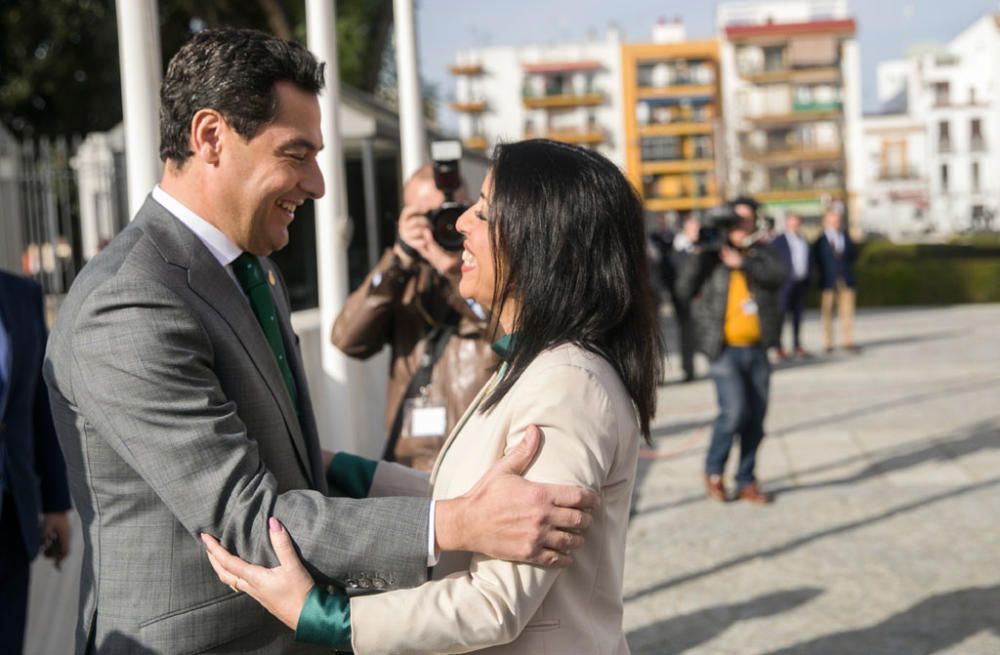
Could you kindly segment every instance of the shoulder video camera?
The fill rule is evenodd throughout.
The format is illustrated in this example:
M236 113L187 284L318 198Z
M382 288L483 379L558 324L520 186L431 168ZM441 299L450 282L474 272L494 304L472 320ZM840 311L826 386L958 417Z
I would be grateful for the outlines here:
M439 207L427 213L427 217L432 226L433 239L444 249L451 251L461 250L464 238L456 229L456 221L468 209L467 205L454 201L454 194L462 185L459 164L461 157L461 142L452 140L450 141L439 141L431 143L431 152L435 185L445 195L445 200Z
M699 230L698 245L701 251L719 251L727 242L727 233L738 225L742 219L728 204L710 209L706 212Z

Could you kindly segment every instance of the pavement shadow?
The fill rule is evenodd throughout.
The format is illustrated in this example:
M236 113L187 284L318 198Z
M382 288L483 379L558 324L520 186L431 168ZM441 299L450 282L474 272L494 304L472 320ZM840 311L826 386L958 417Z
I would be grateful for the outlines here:
M980 482L932 494L918 500L904 503L865 518L844 523L803 535L773 546L736 556L707 567L667 579L644 589L637 590L625 596L627 602L682 584L707 577L754 561L760 558L771 558L780 556L817 541L836 535L864 528L906 513L922 509L933 504L990 488L1000 486L1000 476Z
M867 416L909 405L915 405L928 401L938 401L948 397L961 395L965 393L978 392L996 386L1000 386L1000 377L987 380L963 382L894 399L876 402L860 407L852 407L841 411L783 426L768 432L768 436L779 436L853 419L863 416Z
M651 436L653 440L661 438L673 436L699 429L711 424L713 418L702 418L697 420L674 422L659 426L651 430Z
M980 632L989 631L1000 637L1000 585L986 587L973 587L934 595L883 621L869 627L827 635L772 652L767 655L811 655L817 653L864 653L868 655L930 655L951 647Z
M903 452L873 461L856 473L842 478L803 484L788 484L784 486L769 486L769 490L776 495L827 487L834 487L857 484L873 477L899 471L929 463L955 459L993 449L1000 449L1000 421L982 421L971 426L966 436L956 439L931 439ZM827 468L833 465L827 465L818 469Z
M765 594L744 602L716 606L677 616L628 633L627 638L631 652L635 655L672 655L682 653L694 647L711 640L738 622L776 615L789 611L810 601L822 593L822 589L807 587Z
M967 435L959 439L937 438L926 440L910 446L893 446L871 452L851 455L831 461L797 470L794 475L784 475L762 482L765 490L777 496L790 493L825 487L833 488L854 484L878 475L902 470L936 460L955 459L974 453L1000 448L1000 423L994 420L976 423L966 429ZM812 483L800 484L794 481L795 477L817 474L851 464L860 460L869 460L884 455L858 472L844 478ZM639 511L633 510L633 514L646 515L679 508L698 502L709 502L700 487L698 491L672 501L646 507ZM643 460L643 476L647 475L651 463ZM780 429L769 434L781 434ZM642 495L637 491L636 498Z

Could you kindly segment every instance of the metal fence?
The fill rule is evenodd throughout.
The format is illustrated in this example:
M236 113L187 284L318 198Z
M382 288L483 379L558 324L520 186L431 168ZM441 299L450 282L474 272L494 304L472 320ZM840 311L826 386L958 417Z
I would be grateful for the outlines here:
M59 295L65 293L83 263L101 247L103 241L121 229L127 221L126 212L123 157L104 147L102 157L87 156L86 142L77 137L44 138L19 142L5 131L0 137L0 234L3 242L0 248L0 267L22 273L39 281L47 295Z

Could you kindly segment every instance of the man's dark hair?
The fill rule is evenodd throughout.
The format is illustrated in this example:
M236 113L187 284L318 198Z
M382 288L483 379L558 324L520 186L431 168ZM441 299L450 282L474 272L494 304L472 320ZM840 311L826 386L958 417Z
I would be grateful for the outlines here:
M570 342L605 358L617 371L636 406L643 434L648 438L660 374L662 346L647 268L645 223L641 200L619 169L606 158L585 148L539 139L497 146L492 163L492 190L488 220L496 277L491 314L497 318L506 302L515 298L519 309L512 325L516 336L508 372L484 403L486 412L497 404L541 351Z
M160 156L163 161L170 160L180 166L193 154L189 146L191 123L195 114L201 109L213 109L219 112L238 134L248 141L276 117L278 102L275 84L282 81L291 82L304 91L318 94L324 86L324 66L302 45L250 29L221 28L204 30L193 37L171 58L161 89L160 129L161 135Z
M755 216L758 214L760 204L757 200L750 196L744 195L731 200L729 204L732 209L734 209L739 205L744 205L750 208L753 212Z

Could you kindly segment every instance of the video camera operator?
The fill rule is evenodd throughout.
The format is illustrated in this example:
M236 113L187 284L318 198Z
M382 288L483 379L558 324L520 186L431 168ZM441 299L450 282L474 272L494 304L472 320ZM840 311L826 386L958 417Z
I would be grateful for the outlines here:
M691 312L696 334L696 345L711 361L709 372L717 392L719 412L714 424L705 467L705 486L710 498L721 501L729 500L722 475L735 435L740 437L740 459L736 479L736 498L759 504L770 503L770 497L759 488L755 475L756 454L764 435L763 427L768 403L770 368L766 350L777 342L780 329L777 294L786 277L785 268L762 239L764 227L757 215L758 203L750 197L740 197L727 206L710 211L700 233L696 253L679 273L677 291L680 298L691 303Z
M454 222L464 209L465 192L458 171L460 147L456 142L439 142L432 145L435 162L418 169L403 186L404 205L398 219L396 244L388 249L360 286L350 295L333 327L331 338L334 345L351 357L365 359L379 352L387 343L392 349L385 421L387 440L382 458L423 470L430 470L447 435L489 376L496 361L488 335L488 317L478 304L469 304L457 293L461 260L461 237L454 229Z

